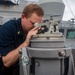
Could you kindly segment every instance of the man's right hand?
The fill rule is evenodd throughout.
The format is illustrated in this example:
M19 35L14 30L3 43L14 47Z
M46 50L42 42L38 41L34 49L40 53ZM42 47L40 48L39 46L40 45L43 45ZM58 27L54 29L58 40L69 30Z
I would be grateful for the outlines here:
M38 31L40 28L41 27L37 26L35 27L28 32L25 42L28 46L29 45L31 37L34 35L37 35Z

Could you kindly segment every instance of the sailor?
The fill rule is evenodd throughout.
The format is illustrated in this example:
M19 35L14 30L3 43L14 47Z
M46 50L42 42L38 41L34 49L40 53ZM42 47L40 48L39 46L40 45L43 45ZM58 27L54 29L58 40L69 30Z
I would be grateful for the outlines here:
M26 6L25 7L22 13L21 18L20 18L16 20L11 20L7 22L3 25L0 27L0 75L19 75L19 51L22 47L26 47L29 46L30 40L33 35L36 35L39 29L39 26L34 27L34 23L41 23L43 15L44 15L43 9L38 5L36 4L29 4Z

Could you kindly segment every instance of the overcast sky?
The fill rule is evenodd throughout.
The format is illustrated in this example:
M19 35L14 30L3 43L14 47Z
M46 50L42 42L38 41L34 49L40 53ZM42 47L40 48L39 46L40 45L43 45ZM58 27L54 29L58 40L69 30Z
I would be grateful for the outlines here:
M75 18L75 0L63 0L63 1L65 4L66 5L64 13L63 20L69 20L71 18Z

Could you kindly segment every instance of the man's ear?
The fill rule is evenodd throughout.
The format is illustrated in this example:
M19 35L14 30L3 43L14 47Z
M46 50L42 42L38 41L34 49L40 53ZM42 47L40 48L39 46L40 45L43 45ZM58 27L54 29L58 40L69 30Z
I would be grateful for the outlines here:
M26 14L22 14L21 18L26 18L25 15Z

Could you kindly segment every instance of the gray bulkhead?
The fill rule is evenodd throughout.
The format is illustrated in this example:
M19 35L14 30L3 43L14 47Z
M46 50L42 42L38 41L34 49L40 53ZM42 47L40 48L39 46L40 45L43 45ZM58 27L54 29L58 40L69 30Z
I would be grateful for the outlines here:
M1 22L0 25L1 25L7 21L13 19L15 19L16 17L16 19L20 17L21 17L21 13L23 9L26 4L27 3L23 0L20 1L20 4L16 5L17 4L11 4L3 3L5 4L0 4L0 18Z

